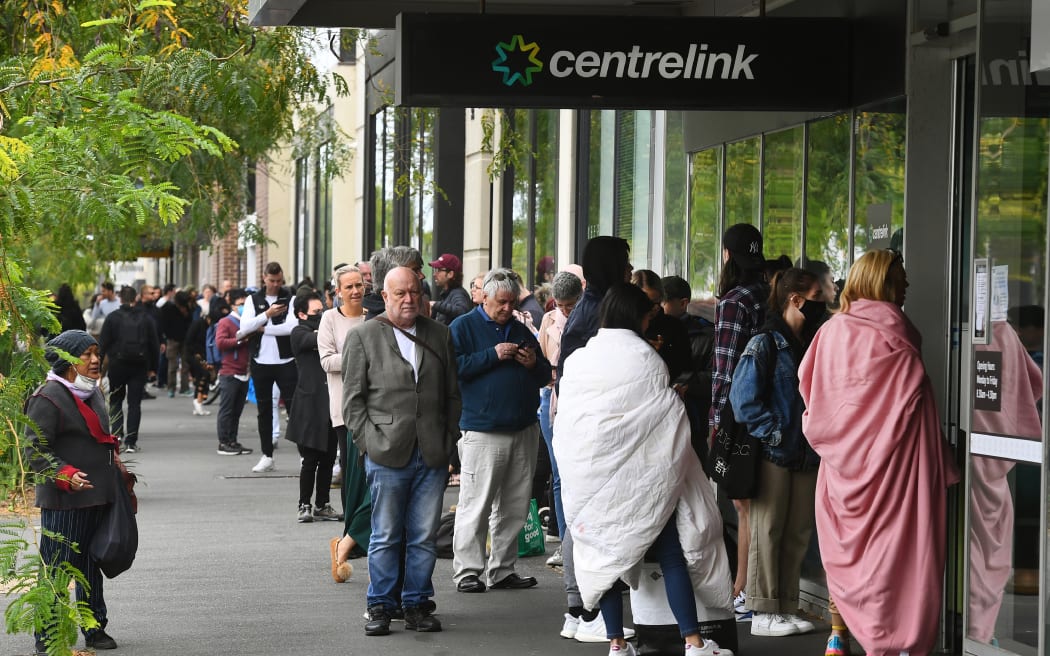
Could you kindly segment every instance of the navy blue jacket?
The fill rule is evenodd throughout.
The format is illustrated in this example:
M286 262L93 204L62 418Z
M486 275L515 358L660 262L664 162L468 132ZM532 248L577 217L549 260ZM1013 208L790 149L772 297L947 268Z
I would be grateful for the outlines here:
M456 352L459 384L463 402L460 423L461 430L488 432L512 432L521 430L538 422L539 390L549 383L551 376L551 365L545 358L530 330L513 318L502 327L490 320L480 307L454 320L450 327L454 347ZM514 360L499 360L494 347L503 342L524 343L536 354L536 364L530 371Z

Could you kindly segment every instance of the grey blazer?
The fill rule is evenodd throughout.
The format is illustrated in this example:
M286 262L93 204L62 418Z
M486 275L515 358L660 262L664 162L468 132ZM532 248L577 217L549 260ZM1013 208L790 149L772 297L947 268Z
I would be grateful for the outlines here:
M441 357L417 343L415 350L419 373L417 383L413 376L413 368L402 356L392 327L379 321L368 321L358 328L348 332L344 345L342 361L344 419L357 447L377 464L397 468L406 466L417 443L425 464L433 468L446 468L460 433L458 426L461 412L461 399L458 381L455 354L448 327L428 318L420 317L416 321L416 335Z

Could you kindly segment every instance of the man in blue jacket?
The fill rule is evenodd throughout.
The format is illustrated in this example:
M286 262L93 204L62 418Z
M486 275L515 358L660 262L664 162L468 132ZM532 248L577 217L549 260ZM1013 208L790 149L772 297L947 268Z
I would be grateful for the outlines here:
M460 425L463 435L459 443L461 483L454 530L453 578L460 593L483 593L488 586L499 589L522 589L537 585L535 577L521 577L515 571L519 535L528 513L540 434L537 415L539 392L551 379L551 365L544 357L530 329L513 318L520 290L512 270L496 268L484 278L484 301L478 308L454 320L450 328L457 359L459 384L463 403ZM491 549L486 568L485 554L486 534L491 534Z

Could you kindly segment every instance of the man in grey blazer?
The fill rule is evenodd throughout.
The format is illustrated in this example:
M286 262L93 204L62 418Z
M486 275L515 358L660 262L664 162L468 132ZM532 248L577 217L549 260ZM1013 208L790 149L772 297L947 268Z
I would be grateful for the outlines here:
M441 623L434 615L432 576L436 560L435 539L448 477L448 461L458 439L461 401L457 378L456 358L447 326L419 315L421 295L419 279L410 267L396 267L386 275L382 290L386 312L347 334L343 352L344 418L357 447L364 456L366 478L372 495L372 530L368 552L369 584L367 595L368 616L365 635L388 635L392 615L399 605L404 608L406 630L440 632ZM397 590L402 548L405 552L404 581L399 600Z

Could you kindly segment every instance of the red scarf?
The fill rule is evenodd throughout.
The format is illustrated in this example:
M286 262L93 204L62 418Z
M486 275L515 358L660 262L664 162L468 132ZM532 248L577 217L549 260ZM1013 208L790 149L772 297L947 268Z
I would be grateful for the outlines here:
M95 411L74 394L71 393L77 405L78 410L85 421L92 437L100 444L105 444L116 445L118 441L117 437L108 433L102 426L99 417Z

